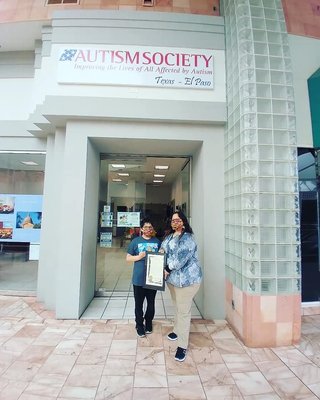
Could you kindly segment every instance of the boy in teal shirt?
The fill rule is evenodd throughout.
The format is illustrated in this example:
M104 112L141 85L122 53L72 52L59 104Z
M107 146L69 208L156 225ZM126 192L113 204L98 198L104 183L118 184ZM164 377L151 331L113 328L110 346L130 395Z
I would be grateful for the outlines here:
M143 286L145 282L145 260L146 252L158 252L161 243L154 235L154 229L150 219L146 218L142 220L140 225L141 229L141 236L138 237L132 240L128 247L126 259L129 262L134 262L134 265L132 279L135 302L135 316L137 335L140 337L144 337L146 333L148 334L152 332L152 323L155 312L155 302L156 290L144 288ZM147 306L145 314L143 316L143 305L145 297L147 300Z

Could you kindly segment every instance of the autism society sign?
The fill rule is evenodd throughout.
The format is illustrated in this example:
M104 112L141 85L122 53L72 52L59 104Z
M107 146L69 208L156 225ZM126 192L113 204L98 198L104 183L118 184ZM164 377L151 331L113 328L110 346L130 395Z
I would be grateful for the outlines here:
M172 87L203 89L213 89L214 79L214 50L165 48L127 47L119 46L115 47L109 46L75 46L60 49L58 55L58 83L65 83L125 85Z

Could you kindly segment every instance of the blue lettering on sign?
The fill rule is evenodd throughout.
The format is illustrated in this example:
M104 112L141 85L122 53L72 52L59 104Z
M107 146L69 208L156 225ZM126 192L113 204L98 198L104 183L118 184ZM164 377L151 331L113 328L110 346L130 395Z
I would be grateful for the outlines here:
M73 57L74 57L77 51L76 49L65 49L63 53L60 57L59 61L72 61Z

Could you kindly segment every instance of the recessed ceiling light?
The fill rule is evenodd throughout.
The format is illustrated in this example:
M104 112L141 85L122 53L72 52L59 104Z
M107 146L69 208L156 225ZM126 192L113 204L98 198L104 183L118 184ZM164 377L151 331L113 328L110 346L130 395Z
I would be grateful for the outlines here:
M39 164L33 161L21 161L22 164L30 166L38 166Z
M154 174L153 176L156 178L163 178L166 176L163 174Z
M119 176L129 176L129 173L118 173Z
M161 180L153 180L154 183L163 183L163 181Z
M111 180L114 182L122 182L122 179L118 179L116 178Z
M125 168L125 165L123 164L112 164L110 165L114 168Z
M155 169L162 170L166 170L170 167L167 165L157 165L156 164Z

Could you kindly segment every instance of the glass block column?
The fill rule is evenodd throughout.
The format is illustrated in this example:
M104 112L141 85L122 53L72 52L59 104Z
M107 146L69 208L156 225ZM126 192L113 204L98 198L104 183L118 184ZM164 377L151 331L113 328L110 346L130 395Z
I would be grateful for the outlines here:
M242 338L246 345L255 347L289 345L299 340L301 322L299 209L297 167L297 155L295 123L295 107L289 46L281 0L222 0L222 8L225 19L228 119L225 137L225 199L226 221L226 272L227 318Z

